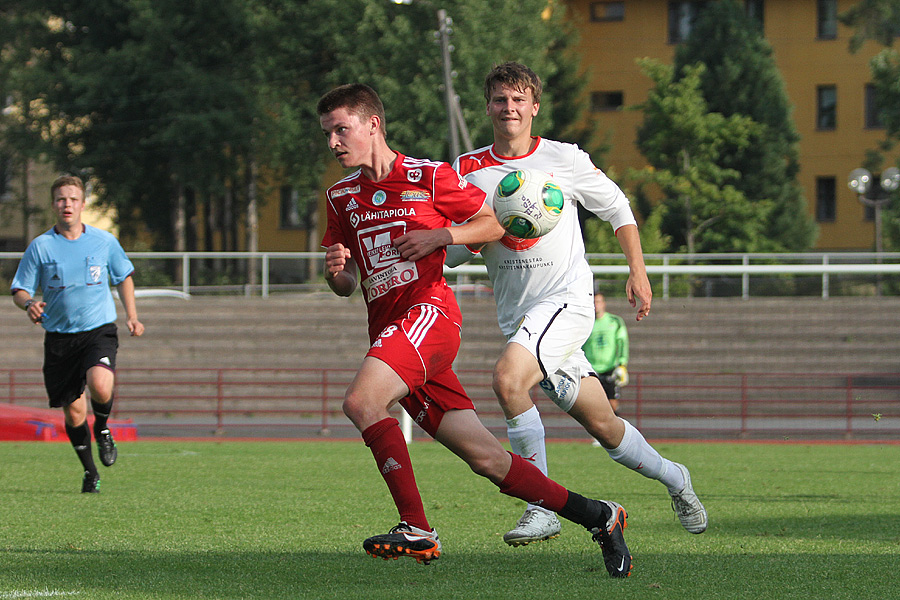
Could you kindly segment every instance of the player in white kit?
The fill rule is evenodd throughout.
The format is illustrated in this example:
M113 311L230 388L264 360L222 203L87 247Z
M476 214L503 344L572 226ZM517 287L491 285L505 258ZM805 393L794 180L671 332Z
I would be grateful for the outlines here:
M460 156L453 165L464 178L486 192L489 203L502 176L516 169L535 168L551 174L567 196L561 219L553 230L542 238L528 240L508 236L480 248L494 289L499 325L508 342L493 370L493 388L504 411L512 450L547 472L543 423L528 393L536 383L561 408L578 421L605 448L613 460L665 485L669 491L674 509L687 532L702 533L707 527L707 513L694 492L687 468L662 457L631 424L615 415L598 379L581 348L591 331L594 319L592 274L585 258L576 202L612 225L630 268L625 292L632 306L636 306L638 322L649 314L652 296L635 219L626 196L577 146L531 135L532 121L540 109L541 81L531 69L516 62L495 66L485 80L485 97L494 132L494 144ZM503 537L508 544L518 546L559 536L560 524L554 513L530 504L514 529ZM477 250L462 245L448 248L447 264L454 267L472 258Z

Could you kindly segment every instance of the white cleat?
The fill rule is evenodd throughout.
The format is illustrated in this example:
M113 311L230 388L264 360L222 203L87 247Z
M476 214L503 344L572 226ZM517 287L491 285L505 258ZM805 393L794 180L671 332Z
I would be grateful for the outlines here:
M526 545L530 543L543 541L558 537L561 530L561 525L555 513L535 508L531 508L526 510L522 517L518 521L516 527L505 534L503 538L506 543L511 546L517 546Z
M677 492L669 490L672 501L672 507L684 528L689 532L695 534L703 533L707 529L708 521L707 511L699 500L692 487L690 473L684 465L678 463L674 463L682 472L685 482L683 489Z

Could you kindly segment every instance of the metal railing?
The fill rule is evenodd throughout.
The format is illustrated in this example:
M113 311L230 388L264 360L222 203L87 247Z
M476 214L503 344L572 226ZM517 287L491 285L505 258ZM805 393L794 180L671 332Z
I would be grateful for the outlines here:
M631 384L624 388L619 412L650 437L661 439L711 439L900 441L900 373L857 374L807 373L686 373L640 372L631 374ZM314 437L327 435L357 438L358 432L340 410L345 390L356 371L349 369L239 368L120 368L117 373L116 401L113 418L133 420L140 436ZM47 406L40 369L0 369L0 402L41 409ZM491 373L486 370L459 370L460 379L474 401L481 419L498 438L506 435L505 421L490 387ZM586 433L536 389L532 395L543 417L548 439L586 439ZM416 429L414 436L424 438L426 434Z
M646 254L645 260L657 294L664 298L682 295L687 285L697 288L697 284L710 286L728 282L728 290L714 294L732 296L813 294L821 296L880 293L882 283L888 281L900 285L900 253L849 252L815 253L786 254ZM268 296L273 292L324 289L320 274L324 254L319 252L133 252L129 256L136 265L138 286L178 291L184 297L194 294L221 293ZM587 254L596 278L621 278L627 276L628 268L621 254ZM485 265L475 263L445 270L450 284L488 283ZM0 272L10 278L21 253L0 252ZM775 286L754 290L754 282L788 279L803 282L805 291L799 292L796 285L787 288ZM853 289L848 292L834 290L836 280L842 281L853 277ZM214 281L226 271L232 281ZM147 274L158 273L160 278L154 279Z

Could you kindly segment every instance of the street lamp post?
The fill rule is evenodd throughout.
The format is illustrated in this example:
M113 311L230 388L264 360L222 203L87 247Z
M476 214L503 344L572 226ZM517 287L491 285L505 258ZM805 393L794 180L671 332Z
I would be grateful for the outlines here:
M860 167L853 170L848 177L848 187L856 193L859 201L864 205L874 207L875 248L877 256L876 261L880 263L883 250L882 217L882 210L891 200L891 193L900 187L900 170L894 167L887 168L879 176L875 176L868 170ZM877 295L881 295L882 283L880 273L877 278L876 289Z
M848 187L856 193L859 201L863 204L874 208L875 218L875 240L876 252L880 254L883 250L881 218L881 209L891 202L890 193L900 188L900 170L894 167L886 168L877 178L865 168L858 168L853 170L848 177Z

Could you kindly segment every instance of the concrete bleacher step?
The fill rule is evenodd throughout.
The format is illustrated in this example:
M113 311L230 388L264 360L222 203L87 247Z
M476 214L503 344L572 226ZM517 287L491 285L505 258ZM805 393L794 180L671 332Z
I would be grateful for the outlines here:
M900 372L900 298L736 298L702 298L654 299L652 314L639 324L634 321L634 311L623 298L608 297L608 310L625 318L631 341L630 371L751 372ZM230 367L357 368L367 348L366 313L361 297L339 298L325 291L268 297L196 296L187 301L174 298L139 298L139 314L148 331L141 339L128 337L119 306L120 346L119 364L124 367ZM464 317L461 350L456 364L458 369L491 369L505 342L497 324L492 297L461 295L459 301ZM22 312L9 301L0 304L0 332L5 350L0 368L37 368L42 362L42 329L29 323Z

